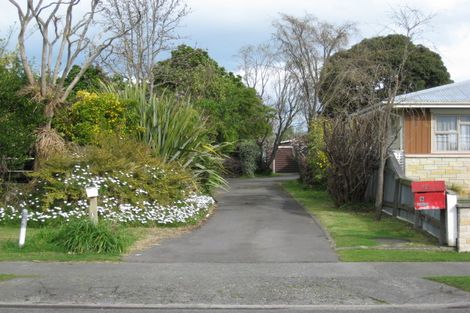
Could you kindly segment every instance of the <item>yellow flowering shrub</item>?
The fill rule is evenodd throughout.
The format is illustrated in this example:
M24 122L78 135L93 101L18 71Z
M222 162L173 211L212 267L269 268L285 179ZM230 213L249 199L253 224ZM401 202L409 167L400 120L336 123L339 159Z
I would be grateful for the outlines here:
M116 94L108 93L99 93L84 91L78 91L76 97L76 102L61 111L56 119L56 127L67 139L80 144L87 144L94 143L97 137L104 135L115 134L119 135L134 134L138 132L139 117L135 107L136 103L129 101L122 101Z
M305 184L312 185L326 185L327 171L330 165L324 148L325 147L324 138L324 127L328 127L328 121L322 118L318 118L311 122L309 132L303 139L303 148L298 150L301 152L297 152L301 179Z

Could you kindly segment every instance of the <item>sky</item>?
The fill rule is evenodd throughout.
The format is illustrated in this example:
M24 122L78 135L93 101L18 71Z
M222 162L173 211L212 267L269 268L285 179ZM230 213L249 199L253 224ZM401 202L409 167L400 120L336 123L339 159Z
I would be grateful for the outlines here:
M354 22L358 30L351 42L353 44L365 38L389 33L390 16L394 7L406 5L418 9L427 14L435 14L434 18L417 40L434 51L440 54L454 81L470 80L470 0L424 0L402 1L366 0L227 0L220 1L210 0L189 0L188 3L191 8L192 12L185 20L183 32L187 37L186 41L200 48L207 49L212 57L229 70L236 71L237 67L236 54L242 46L249 44L256 44L269 40L273 30L272 23L281 13L302 16L306 13L312 14L319 19L335 24L342 24L346 22Z
M440 54L454 82L470 79L470 57L468 57L470 49L470 0L411 0L407 1L379 0L186 0L192 12L185 18L179 31L184 38L182 42L207 50L216 61L230 71L237 71L237 63L236 54L243 45L262 43L270 39L273 30L272 23L282 13L300 16L308 13L332 24L355 23L358 30L351 41L352 45L364 38L388 34L392 8L405 5L419 9L427 14L436 14L417 41ZM18 19L15 10L7 0L0 0L0 32L3 32Z

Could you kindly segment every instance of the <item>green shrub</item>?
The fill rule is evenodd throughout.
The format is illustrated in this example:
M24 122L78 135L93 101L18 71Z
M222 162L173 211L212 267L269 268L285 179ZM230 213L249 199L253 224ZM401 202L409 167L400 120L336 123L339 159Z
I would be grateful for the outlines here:
M174 163L165 163L160 159L152 156L151 150L144 144L128 139L122 139L116 136L106 136L98 140L97 145L80 148L69 155L53 157L49 160L37 171L31 175L35 180L36 195L43 211L49 210L55 206L62 206L62 202L75 202L85 198L84 187L100 177L100 179L106 178L112 182L102 186L99 195L117 198L122 203L136 203L147 200L156 201L163 205L170 204L176 201L184 199L187 194L195 190L195 185L189 174ZM99 185L99 180L93 183Z
M297 160L299 165L300 179L303 183L312 186L326 186L327 176L327 172L329 165L328 159L324 149L325 145L324 138L324 128L327 124L326 120L319 118L311 122L309 131L306 137L301 138L299 143L297 143L296 154Z
M137 134L138 130L138 115L135 102L120 100L116 94L108 93L96 93L82 90L76 93L76 102L69 107L64 108L57 116L55 122L55 128L69 140L79 144L86 144L95 143L98 137L108 134L115 134L122 135Z
M0 176L8 170L22 169L27 159L31 154L32 147L36 138L34 133L42 120L42 106L21 94L21 90L27 85L16 57L10 56L0 55Z
M82 220L76 220L63 224L55 235L51 238L51 242L67 252L80 254L91 253L97 253L116 254L123 253L126 249L131 241L131 238L125 236L118 226L102 222L95 225L91 223L87 218Z
M259 148L254 141L245 140L241 142L239 146L239 150L241 163L241 168L243 175L250 176L248 177L253 177L257 168L258 160L260 156L260 152Z
M153 156L150 148L143 143L114 136L107 136L98 141L96 146L77 147L72 153L51 158L44 162L41 168L30 176L34 179L31 183L17 192L5 203L0 202L0 224L17 223L20 218L22 209L27 208L30 212L30 223L34 225L54 225L78 219L86 218L88 209L85 187L95 184L99 189L98 211L101 218L131 225L181 225L192 221L214 204L213 198L199 193L197 185L190 173L175 162L165 162Z

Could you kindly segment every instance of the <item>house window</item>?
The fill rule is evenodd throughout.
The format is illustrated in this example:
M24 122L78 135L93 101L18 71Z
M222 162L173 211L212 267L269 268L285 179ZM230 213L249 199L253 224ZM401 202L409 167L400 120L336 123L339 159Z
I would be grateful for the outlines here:
M470 115L436 115L435 134L434 132L435 140L435 145L436 151L470 151Z

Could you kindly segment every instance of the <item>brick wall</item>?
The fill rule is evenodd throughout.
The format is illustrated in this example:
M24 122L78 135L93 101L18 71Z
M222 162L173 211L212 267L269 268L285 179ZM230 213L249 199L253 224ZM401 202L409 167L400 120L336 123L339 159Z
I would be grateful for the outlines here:
M461 252L470 252L470 208L459 208L458 227L458 251Z
M445 180L449 187L453 184L461 188L466 193L470 193L470 157L425 156L420 157L412 156L405 156L405 173L408 178L419 180Z

